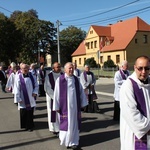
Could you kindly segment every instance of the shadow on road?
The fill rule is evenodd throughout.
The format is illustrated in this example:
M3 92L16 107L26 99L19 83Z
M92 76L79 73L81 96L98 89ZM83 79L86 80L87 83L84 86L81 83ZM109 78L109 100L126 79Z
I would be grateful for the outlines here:
M115 130L111 131L108 131L96 133L91 134L87 135L84 135L80 136L80 146L83 147L94 145L107 141L114 139L119 137L119 130Z
M49 137L48 135L48 137L40 139L36 139L36 140L31 139L31 141L25 142L21 142L20 140L18 144L13 144L1 147L0 146L0 150L12 149L13 148L15 150L15 148L21 147L20 148L20 149L24 146L25 146L37 143L47 141L53 140L57 138L58 137Z
M112 126L116 124L116 122L112 120L96 120L98 121L88 122L83 122L81 128L81 132L89 132L93 130L96 130L102 128L106 128L110 126Z
M41 118L47 118L47 113L43 114L36 114L34 115L34 119Z

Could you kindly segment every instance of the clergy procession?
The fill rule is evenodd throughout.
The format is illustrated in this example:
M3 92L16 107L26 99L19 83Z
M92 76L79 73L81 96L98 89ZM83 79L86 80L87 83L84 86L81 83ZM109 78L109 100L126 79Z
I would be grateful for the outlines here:
M133 72L128 70L128 61L126 60L120 63L119 69L115 72L113 80L113 96L111 97L105 93L100 91L96 88L97 82L104 82L96 78L94 71L91 71L90 65L86 64L85 65L83 70L79 70L76 63L68 62L62 67L60 63L56 62L52 63L52 70L44 70L44 64L42 64L37 68L35 63L30 64L22 63L16 65L13 61L8 68L9 69L4 70L3 66L0 66L0 76L1 92L7 95L7 93L13 95L13 102L18 110L20 124L18 121L21 131L31 133L38 132L34 121L35 119L37 108L39 104L39 99L41 98L45 100L45 106L47 115L47 132L55 137L59 141L60 149L64 146L67 149L82 150L82 144L80 140L81 129L84 124L84 120L91 116L100 116L102 120L97 120L97 124L93 122L98 129L103 127L100 121L104 121L104 117L108 118L112 118L108 125L104 124L103 128L108 129L108 134L104 134L104 138L96 132L88 136L93 136L91 141L97 141L97 143L103 143L103 138L109 141L109 137L118 136L119 142L117 149L124 150L150 150L150 74L150 57L142 55L136 58L133 68L134 68ZM98 103L98 99L102 99L103 93L112 100L105 106L107 107L109 103L112 103L112 111L110 116L106 116L103 108L102 103ZM98 147L95 149L105 150L108 145L103 146L105 147ZM89 130L95 127L87 125L85 129ZM109 125L114 127L114 131L110 131ZM118 125L118 134L115 130ZM110 146L112 150L117 148ZM106 87L106 83L102 85ZM115 133L114 135L110 134L114 132ZM106 99L103 103L106 103ZM52 150L52 147L48 148ZM109 87L109 82L107 86Z

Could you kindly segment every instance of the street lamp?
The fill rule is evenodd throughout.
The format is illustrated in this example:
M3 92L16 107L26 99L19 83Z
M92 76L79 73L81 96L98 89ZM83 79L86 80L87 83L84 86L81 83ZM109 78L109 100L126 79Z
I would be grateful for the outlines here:
M38 47L38 66L40 66L40 47Z
M57 41L58 55L58 63L60 63L61 62L60 57L60 49L59 36L59 26L62 25L60 21L58 20L56 21L57 27Z

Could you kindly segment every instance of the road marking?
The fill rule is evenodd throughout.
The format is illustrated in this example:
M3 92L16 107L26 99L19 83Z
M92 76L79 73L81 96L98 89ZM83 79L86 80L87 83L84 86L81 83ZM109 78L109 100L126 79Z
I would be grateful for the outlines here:
M96 91L97 94L108 96L113 96L115 94L103 92Z

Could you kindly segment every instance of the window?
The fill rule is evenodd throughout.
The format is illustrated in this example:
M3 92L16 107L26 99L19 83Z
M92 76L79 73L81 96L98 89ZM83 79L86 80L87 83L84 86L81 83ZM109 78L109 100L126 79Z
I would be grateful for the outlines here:
M100 56L100 63L103 63L103 56Z
M143 43L147 43L148 42L147 39L147 35L143 35Z
M79 58L79 64L81 64L81 58Z
M92 31L91 29L90 34L93 34L93 30Z
M94 41L94 48L97 48L97 41Z
M116 55L116 64L120 63L120 55Z
M137 39L135 39L135 43L137 43Z
M91 43L91 50L93 47L93 40Z
M84 58L84 63L86 60L86 58Z
M75 64L77 64L77 60L75 60Z
M111 56L109 55L107 58L107 60L111 60Z
M88 42L86 44L88 50L90 47L90 43Z

